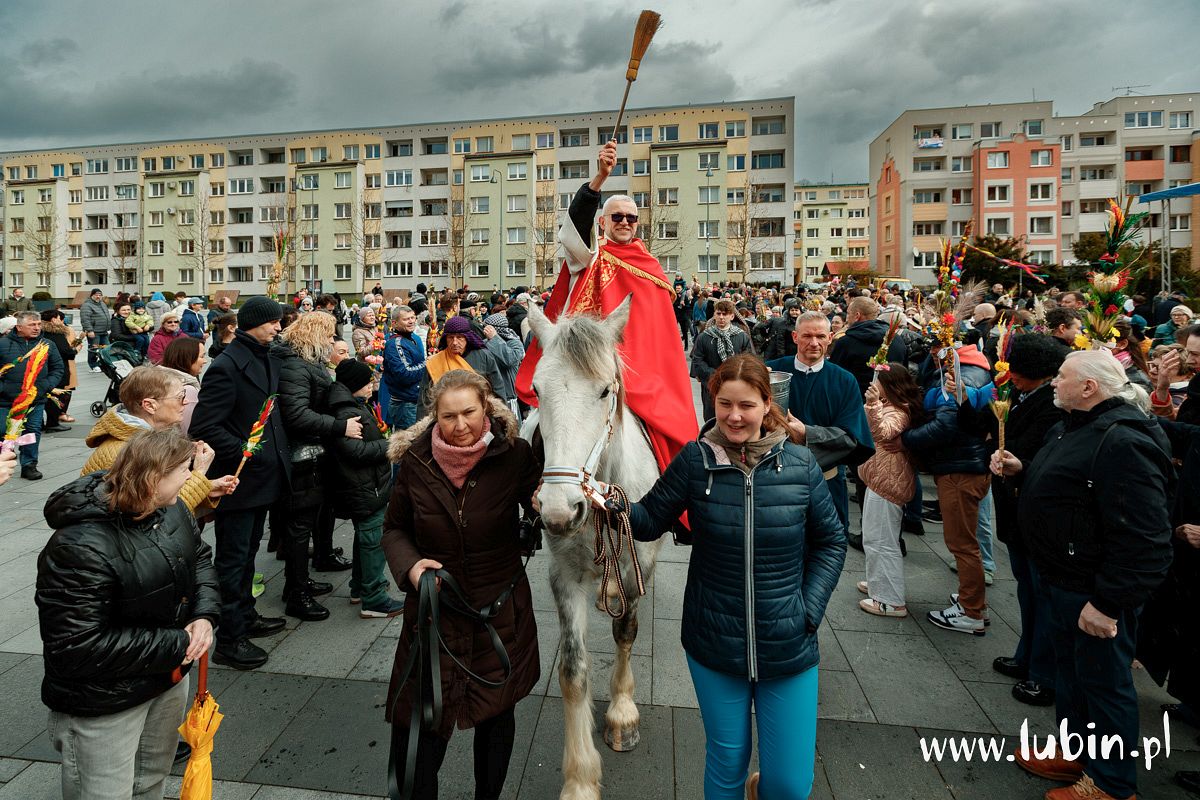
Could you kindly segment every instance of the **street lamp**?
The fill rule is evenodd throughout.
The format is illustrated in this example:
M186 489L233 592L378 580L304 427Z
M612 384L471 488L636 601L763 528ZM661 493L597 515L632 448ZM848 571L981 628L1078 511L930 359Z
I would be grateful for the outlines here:
M498 289L500 293L503 293L503 281L505 266L503 254L504 240L506 233L504 226L504 207L506 199L504 193L504 176L502 172L492 167L492 177L490 182L494 184L497 182L496 178L499 177L500 194L499 235L499 278Z
M713 171L710 166L706 171L706 181L705 210L706 214L705 227L705 267L706 271L711 272L711 233L710 216L711 196L711 179L713 176Z

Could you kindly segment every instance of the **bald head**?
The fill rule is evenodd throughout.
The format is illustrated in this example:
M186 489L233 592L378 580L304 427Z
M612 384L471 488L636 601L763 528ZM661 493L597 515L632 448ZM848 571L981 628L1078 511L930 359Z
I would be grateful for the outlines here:
M864 296L860 296L852 299L847 306L847 321L850 325L860 321L875 319L879 313L879 306L875 301L868 297Z

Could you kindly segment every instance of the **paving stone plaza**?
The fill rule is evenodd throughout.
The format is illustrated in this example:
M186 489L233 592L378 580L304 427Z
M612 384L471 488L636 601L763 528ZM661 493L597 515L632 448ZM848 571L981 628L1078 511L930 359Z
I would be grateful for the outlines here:
M925 762L920 737L961 735L1006 737L1006 753L1013 753L1023 719L1039 737L1052 731L1053 709L1024 707L1009 696L1012 681L991 671L993 657L1013 654L1019 615L1004 546L996 546L997 581L988 591L992 623L985 638L936 629L923 618L926 611L943 608L957 585L939 527L927 525L928 536L906 536L909 605L914 615L898 621L861 613L855 582L863 577L863 554L851 549L820 633L821 658L816 798L844 800L980 800L1036 798L1053 785L1026 775L1012 763ZM226 716L216 740L214 763L217 800L340 800L384 796L389 731L382 710L401 619L363 621L348 600L348 571L319 576L335 583L328 621L298 624L292 617L283 633L257 642L271 653L266 667L250 673L214 668L209 683ZM59 767L45 730L47 713L39 694L43 668L34 595L37 555L50 533L41 512L48 493L76 477L89 452L83 439L94 422L87 409L106 389L104 376L88 373L81 358L81 384L70 409L79 420L71 431L43 437L39 483L15 478L0 490L0 800L46 800L59 797ZM642 620L633 658L642 723L641 745L632 753L616 754L597 739L604 762L604 798L701 799L705 736L679 640L681 608L689 549L667 544L641 608ZM555 799L561 786L562 706L555 670L560 634L547 579L548 556L543 552L529 566L539 631L542 677L537 691L517 706L517 738L505 798ZM1176 724L1170 730L1171 755L1141 773L1139 798L1185 798L1169 778L1178 769L1200 769L1198 731ZM602 718L613 648L607 617L595 611L588 631L598 720ZM472 797L470 733L457 732L443 768L441 798ZM257 561L268 588L257 604L261 614L282 617L282 563L262 548ZM1143 735L1164 738L1160 704L1171 699L1139 671ZM343 522L335 543L350 549L351 526ZM169 784L168 797L178 797L178 777Z

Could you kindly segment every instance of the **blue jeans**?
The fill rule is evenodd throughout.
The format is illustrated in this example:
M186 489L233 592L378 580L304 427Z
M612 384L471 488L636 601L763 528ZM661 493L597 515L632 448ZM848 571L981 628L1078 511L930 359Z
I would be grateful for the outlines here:
M381 509L366 519L353 520L355 533L352 550L353 563L350 581L351 595L360 597L364 606L369 607L382 605L388 598L387 562L381 547L385 509Z
M1092 736L1097 744L1097 759L1088 758L1086 748L1080 758L1085 765L1086 774L1103 790L1114 797L1125 798L1136 793L1138 760L1130 756L1130 750L1139 747L1138 700L1130 667L1134 658L1139 609L1123 610L1117 620L1117 636L1111 639L1096 638L1078 628L1079 613L1090 600L1090 594L1072 592L1049 584L1050 625L1058 671L1056 685L1056 720L1066 719L1069 732L1083 736L1084 743ZM1112 749L1107 758L1102 757L1098 746L1106 736L1118 736L1124 747Z
M751 751L751 709L756 713L761 777L759 789L762 797L780 800L808 798L813 785L818 694L818 667L793 676L757 682L708 669L688 655L687 659L701 711L706 735L706 759L704 783L704 800L743 800Z
M19 464L23 467L31 464L36 465L38 460L40 437L45 415L45 401L34 403L29 410L26 417L24 432L35 434L35 441L31 444L19 447ZM6 420L12 401L5 401L0 407L0 420Z
M994 525L993 521L994 503L991 488L979 503L976 537L978 541L984 571L995 573L995 563L993 555L993 539Z
M1013 658L1028 668L1029 680L1050 688L1055 685L1055 656L1049 630L1049 604L1046 586L1042 582L1036 566L1026 553L1019 548L1009 547L1009 556L1012 572L1017 584L1017 597L1020 610L1021 624L1020 638Z
M100 347L106 346L109 342L109 336L108 332L96 332L93 338L87 338L87 356L89 369L99 367L99 358L96 352Z
M389 404L389 425L394 430L404 430L415 424L417 420L417 404L413 402L391 400Z

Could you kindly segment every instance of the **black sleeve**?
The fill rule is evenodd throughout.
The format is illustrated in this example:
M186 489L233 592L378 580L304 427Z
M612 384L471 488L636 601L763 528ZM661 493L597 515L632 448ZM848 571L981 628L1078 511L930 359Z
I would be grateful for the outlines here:
M322 412L323 398L318 396L318 389L314 386L306 367L300 363L284 364L280 372L278 398L283 420L290 435L294 431L312 439L326 439L344 433L344 429L335 418ZM300 359L288 359L297 363Z
M231 358L216 358L205 374L189 429L190 437L205 442L216 451L221 458L232 458L233 454L241 452L243 440L230 433L224 423L232 409L236 407L238 395L234 365Z
M587 243L590 248L592 244L592 230L596 213L600 206L601 194L585 183L579 189L572 200L568 213L571 220L583 241Z

